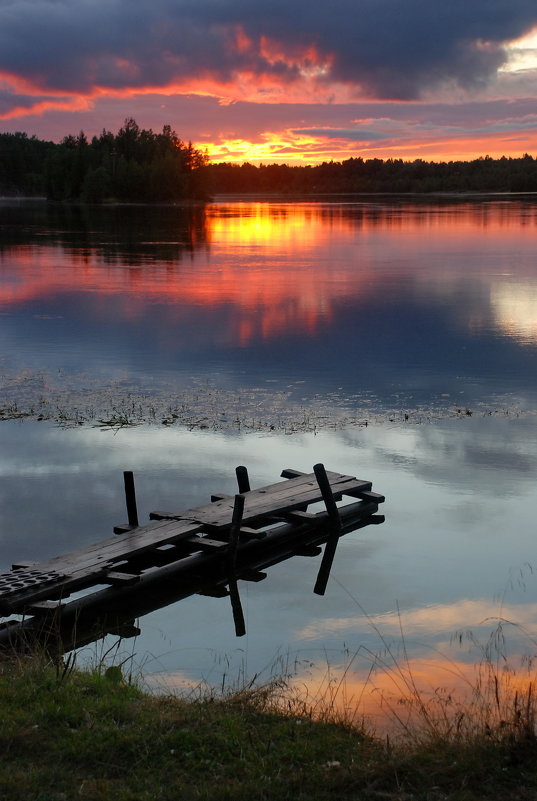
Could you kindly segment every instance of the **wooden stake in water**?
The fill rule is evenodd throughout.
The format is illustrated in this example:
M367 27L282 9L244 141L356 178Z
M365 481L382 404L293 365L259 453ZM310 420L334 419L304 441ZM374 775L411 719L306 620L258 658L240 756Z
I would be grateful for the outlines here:
M326 542L325 548L314 588L314 593L324 595L326 588L337 546L341 529L341 522L338 508L334 499L329 481L323 464L316 464L313 469L325 504L329 519L330 534Z
M124 479L125 495L129 525L133 527L138 527L139 525L136 498L134 480L132 471L123 471Z
M244 508L244 496L238 493L235 498L229 537L229 543L227 557L227 567L229 592L235 628L236 636L243 636L246 632L244 617L238 589L236 574L236 556Z
M238 485L239 493L244 493L250 491L250 484L249 480L248 471L245 466L238 466L236 469L236 474Z

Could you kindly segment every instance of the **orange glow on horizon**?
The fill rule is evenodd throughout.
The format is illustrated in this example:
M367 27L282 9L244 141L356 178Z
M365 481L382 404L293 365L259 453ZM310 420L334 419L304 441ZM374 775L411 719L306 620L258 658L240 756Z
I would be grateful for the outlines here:
M405 161L423 160L435 162L470 161L486 156L497 159L503 156L517 158L527 153L537 155L537 131L514 132L510 139L508 131L500 138L494 135L485 136L481 134L477 136L459 134L450 138L444 136L434 139L409 141L396 139L377 142L358 143L347 140L284 130L285 131L264 133L258 141L239 138L205 141L200 147L207 150L211 163L250 163L254 165L279 163L294 166L314 165L330 161L341 162L351 158L375 159L401 159Z
M256 105L297 104L335 106L363 101L373 105L378 101L370 97L359 97L358 87L323 79L330 73L332 56L318 53L313 46L285 51L277 42L264 38L261 43L263 56L268 65L284 64L291 72L284 82L277 74L259 74L244 68L224 80L208 71L192 77L177 78L165 85L135 85L140 78L135 61L118 59L116 65L127 85L119 90L96 84L83 91L49 89L39 77L31 79L2 71L0 79L13 94L28 97L28 104L17 103L0 114L0 119L8 120L41 117L51 111L91 112L99 100L116 98L136 101L137 97L156 97L193 96L215 98L220 105L231 105L239 101ZM277 163L293 165L313 165L327 161L343 161L351 157L414 160L419 158L430 161L470 160L486 155L496 158L503 156L521 157L526 152L537 153L537 128L529 126L509 129L506 125L501 132L463 131L440 125L423 132L403 122L393 128L385 127L382 119L350 120L351 129L356 125L356 136L337 135L326 123L321 123L314 134L296 127L261 131L254 136L240 135L240 126L235 136L229 136L225 130L192 138L194 146L207 151L213 162L252 163ZM238 53L249 52L255 45L239 27L230 38L229 47ZM367 132L380 123L381 138L367 137ZM360 126L366 128L363 139L359 138ZM424 116L428 105L423 102ZM393 101L398 106L405 104Z

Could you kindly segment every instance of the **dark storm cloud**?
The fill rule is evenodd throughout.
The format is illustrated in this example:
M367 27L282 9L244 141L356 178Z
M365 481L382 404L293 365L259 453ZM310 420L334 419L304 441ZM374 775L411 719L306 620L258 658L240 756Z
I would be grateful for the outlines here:
M231 81L238 72L261 77L268 75L286 84L315 66L315 56L309 64L304 53L314 47L322 62L330 65L328 73L309 72L311 79L324 83L342 81L379 98L407 99L419 96L421 91L449 81L468 89L486 82L505 60L503 45L537 25L537 5L534 0L450 0L334 0L329 4L311 4L310 0L276 0L265 5L249 0L199 0L195 3L173 0L0 0L0 73L24 78L45 91L88 92L97 86L109 89L164 87L176 81L206 76L221 83Z
M7 113L15 106L22 109L30 109L35 103L35 98L23 96L15 95L11 93L0 90L0 115Z

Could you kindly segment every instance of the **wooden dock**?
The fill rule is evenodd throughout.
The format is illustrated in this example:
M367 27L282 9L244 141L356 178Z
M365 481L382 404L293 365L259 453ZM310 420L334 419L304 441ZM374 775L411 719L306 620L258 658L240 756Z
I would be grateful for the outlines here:
M139 525L132 472L124 473L128 523L115 527L113 536L88 546L37 563L19 562L0 576L0 616L21 615L23 620L8 620L0 625L0 647L26 642L30 633L42 640L53 632L61 650L66 651L109 633L136 634L134 618L194 593L230 597L236 634L244 635L245 629L237 581L260 581L266 577L263 569L296 555L319 556L325 543L314 592L324 595L339 537L352 530L385 520L376 512L384 497L372 491L371 482L328 471L319 463L310 474L288 469L282 472L283 481L252 490L246 467L237 467L238 494L234 495L213 495L209 504L181 511L152 511L149 524ZM323 509L311 512L308 508L321 502ZM343 498L353 499L350 503L341 504Z

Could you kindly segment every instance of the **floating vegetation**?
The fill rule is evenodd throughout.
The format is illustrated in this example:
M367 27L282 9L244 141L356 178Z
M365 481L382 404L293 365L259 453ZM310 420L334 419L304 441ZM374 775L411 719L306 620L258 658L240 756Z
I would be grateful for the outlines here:
M67 375L61 372L54 376L46 372L25 370L11 375L4 373L0 378L0 391L3 405L0 409L0 420L20 420L51 421L62 427L93 426L112 431L139 425L180 426L193 430L296 433L359 427L377 423L416 425L447 418L466 419L472 417L501 416L521 417L536 413L516 404L512 396L497 399L495 405L477 405L473 408L451 405L445 396L434 398L430 403L412 407L412 398L395 395L387 401L365 392L361 395L335 392L320 393L304 396L304 388L290 385L284 389L276 389L273 382L266 382L266 386L227 388L203 379L184 379L184 383L166 384L160 381L154 386L141 386L127 380L112 380L84 374Z

